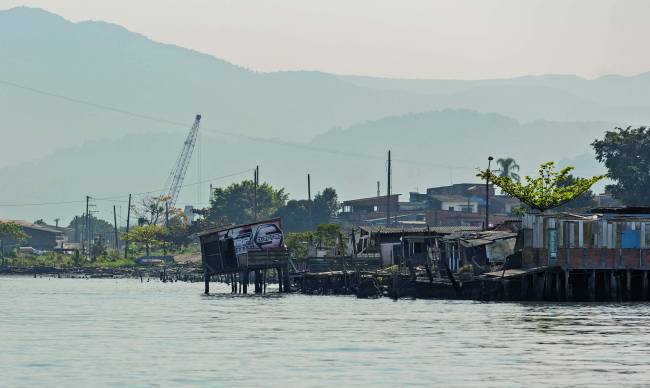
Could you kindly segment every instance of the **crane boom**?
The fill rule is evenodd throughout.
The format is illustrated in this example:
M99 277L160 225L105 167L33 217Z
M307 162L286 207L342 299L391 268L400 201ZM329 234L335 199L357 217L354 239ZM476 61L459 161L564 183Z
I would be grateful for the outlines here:
M193 124L184 143L183 147L167 181L167 193L166 193L168 205L170 208L174 206L179 194L186 173L190 162L192 153L195 146L201 118L201 114L197 114Z

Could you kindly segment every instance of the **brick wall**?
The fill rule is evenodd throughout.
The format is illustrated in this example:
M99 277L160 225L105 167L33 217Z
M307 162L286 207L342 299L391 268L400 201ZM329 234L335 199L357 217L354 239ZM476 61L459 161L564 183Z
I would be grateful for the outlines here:
M650 250L631 249L585 248L558 248L557 257L554 263L566 268L579 269L621 269L650 268ZM522 255L522 264L524 268L531 268L548 265L548 254L546 249L524 248Z

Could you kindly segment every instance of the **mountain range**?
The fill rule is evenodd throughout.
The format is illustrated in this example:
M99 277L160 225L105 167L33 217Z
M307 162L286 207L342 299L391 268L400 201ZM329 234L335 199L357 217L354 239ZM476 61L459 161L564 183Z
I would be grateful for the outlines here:
M200 145L186 182L199 181L198 164L200 158L201 179L227 175L261 165L261 177L299 197L306 197L305 175L311 172L316 190L333 185L344 198L375 195L376 181L385 182L385 151L392 149L395 161L393 191L402 193L435 185L474 179L476 168L484 165L487 155L516 157L524 173L533 173L538 163L548 160L579 161L578 172L585 175L603 171L590 155L590 143L611 127L644 124L650 120L650 72L631 77L609 76L591 80L569 75L551 75L489 80L402 80L298 71L264 73L247 69L218 58L181 47L159 43L117 25L94 21L74 23L41 9L20 7L0 12L0 133L3 139L0 160L0 205L75 201L85 196L126 198L124 194L156 190L162 186L196 113L203 114ZM0 207L0 218L67 218L84 210L80 203ZM209 182L184 188L180 203L206 201ZM243 178L246 174L212 182L219 185Z

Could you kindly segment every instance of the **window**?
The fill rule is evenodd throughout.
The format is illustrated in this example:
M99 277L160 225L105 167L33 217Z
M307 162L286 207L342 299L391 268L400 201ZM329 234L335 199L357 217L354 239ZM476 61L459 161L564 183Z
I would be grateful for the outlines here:
M455 210L454 206L449 206L448 209L450 211L455 211Z

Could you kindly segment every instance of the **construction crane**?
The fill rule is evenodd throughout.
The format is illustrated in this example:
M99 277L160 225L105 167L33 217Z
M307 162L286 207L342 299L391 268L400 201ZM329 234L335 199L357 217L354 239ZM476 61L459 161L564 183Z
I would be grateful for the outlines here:
M167 180L166 188L167 188L166 194L168 208L171 208L175 206L186 173L191 160L191 156L195 147L201 118L201 114L197 114L194 122L189 132L179 156Z

